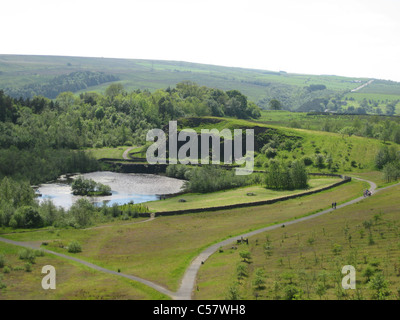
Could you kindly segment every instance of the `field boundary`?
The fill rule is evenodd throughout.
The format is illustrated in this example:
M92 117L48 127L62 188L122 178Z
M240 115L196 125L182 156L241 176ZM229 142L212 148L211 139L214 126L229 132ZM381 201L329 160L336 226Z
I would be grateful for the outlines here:
M154 213L155 216L166 216L182 214L204 212L209 212L222 210L239 208L257 206L276 203L276 202L283 201L317 193L334 188L343 184L351 181L353 179L347 176L336 174L314 173L308 173L311 175L318 176L316 175L335 177L339 177L343 180L324 187L314 190L304 192L286 196L265 200L258 201L254 202L242 203L229 205L209 207L205 208L198 208L177 210L157 212ZM147 212L146 214L141 214L140 216L144 217L148 216Z

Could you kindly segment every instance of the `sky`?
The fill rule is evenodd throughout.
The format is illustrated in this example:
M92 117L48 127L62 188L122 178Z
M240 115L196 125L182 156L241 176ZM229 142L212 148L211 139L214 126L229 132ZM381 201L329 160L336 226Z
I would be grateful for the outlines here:
M4 0L1 6L0 28L1 32L0 54L23 54L169 60L194 62L218 65L310 74L326 74L356 77L365 77L400 81L400 18L400 0L227 0L78 0Z

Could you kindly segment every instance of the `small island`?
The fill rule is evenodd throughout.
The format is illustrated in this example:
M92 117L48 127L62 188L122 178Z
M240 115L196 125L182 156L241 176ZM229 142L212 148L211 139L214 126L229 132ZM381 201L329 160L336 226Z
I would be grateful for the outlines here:
M86 179L81 176L78 176L73 182L71 186L72 188L72 192L74 195L89 196L105 196L112 195L110 186L95 182L94 180L90 179Z

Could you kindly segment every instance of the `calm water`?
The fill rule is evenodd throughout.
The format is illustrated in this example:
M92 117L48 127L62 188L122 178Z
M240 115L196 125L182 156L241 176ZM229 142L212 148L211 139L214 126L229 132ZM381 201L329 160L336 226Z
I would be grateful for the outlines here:
M124 204L131 202L139 203L156 200L160 199L160 195L166 195L180 192L183 185L184 181L168 177L150 174L119 173L105 171L101 172L94 172L81 175L85 178L88 178L111 187L112 192L112 196L88 197L90 201L97 205L102 205L105 200L110 207L113 203ZM66 179L61 177L57 182L39 185L38 193L43 195L37 199L42 202L45 199L51 199L56 206L60 206L67 209L78 199L83 197L73 195L70 185Z

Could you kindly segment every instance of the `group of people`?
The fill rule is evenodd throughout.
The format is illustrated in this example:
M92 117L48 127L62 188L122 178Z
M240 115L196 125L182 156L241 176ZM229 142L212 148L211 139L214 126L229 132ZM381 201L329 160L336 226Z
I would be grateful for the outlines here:
M363 194L364 196L365 197L370 196L372 195L371 191L370 191L367 189L366 189ZM336 202L333 202L332 205L332 209L336 209Z
M364 192L364 197L371 196L372 195L371 190L370 192L367 188Z

